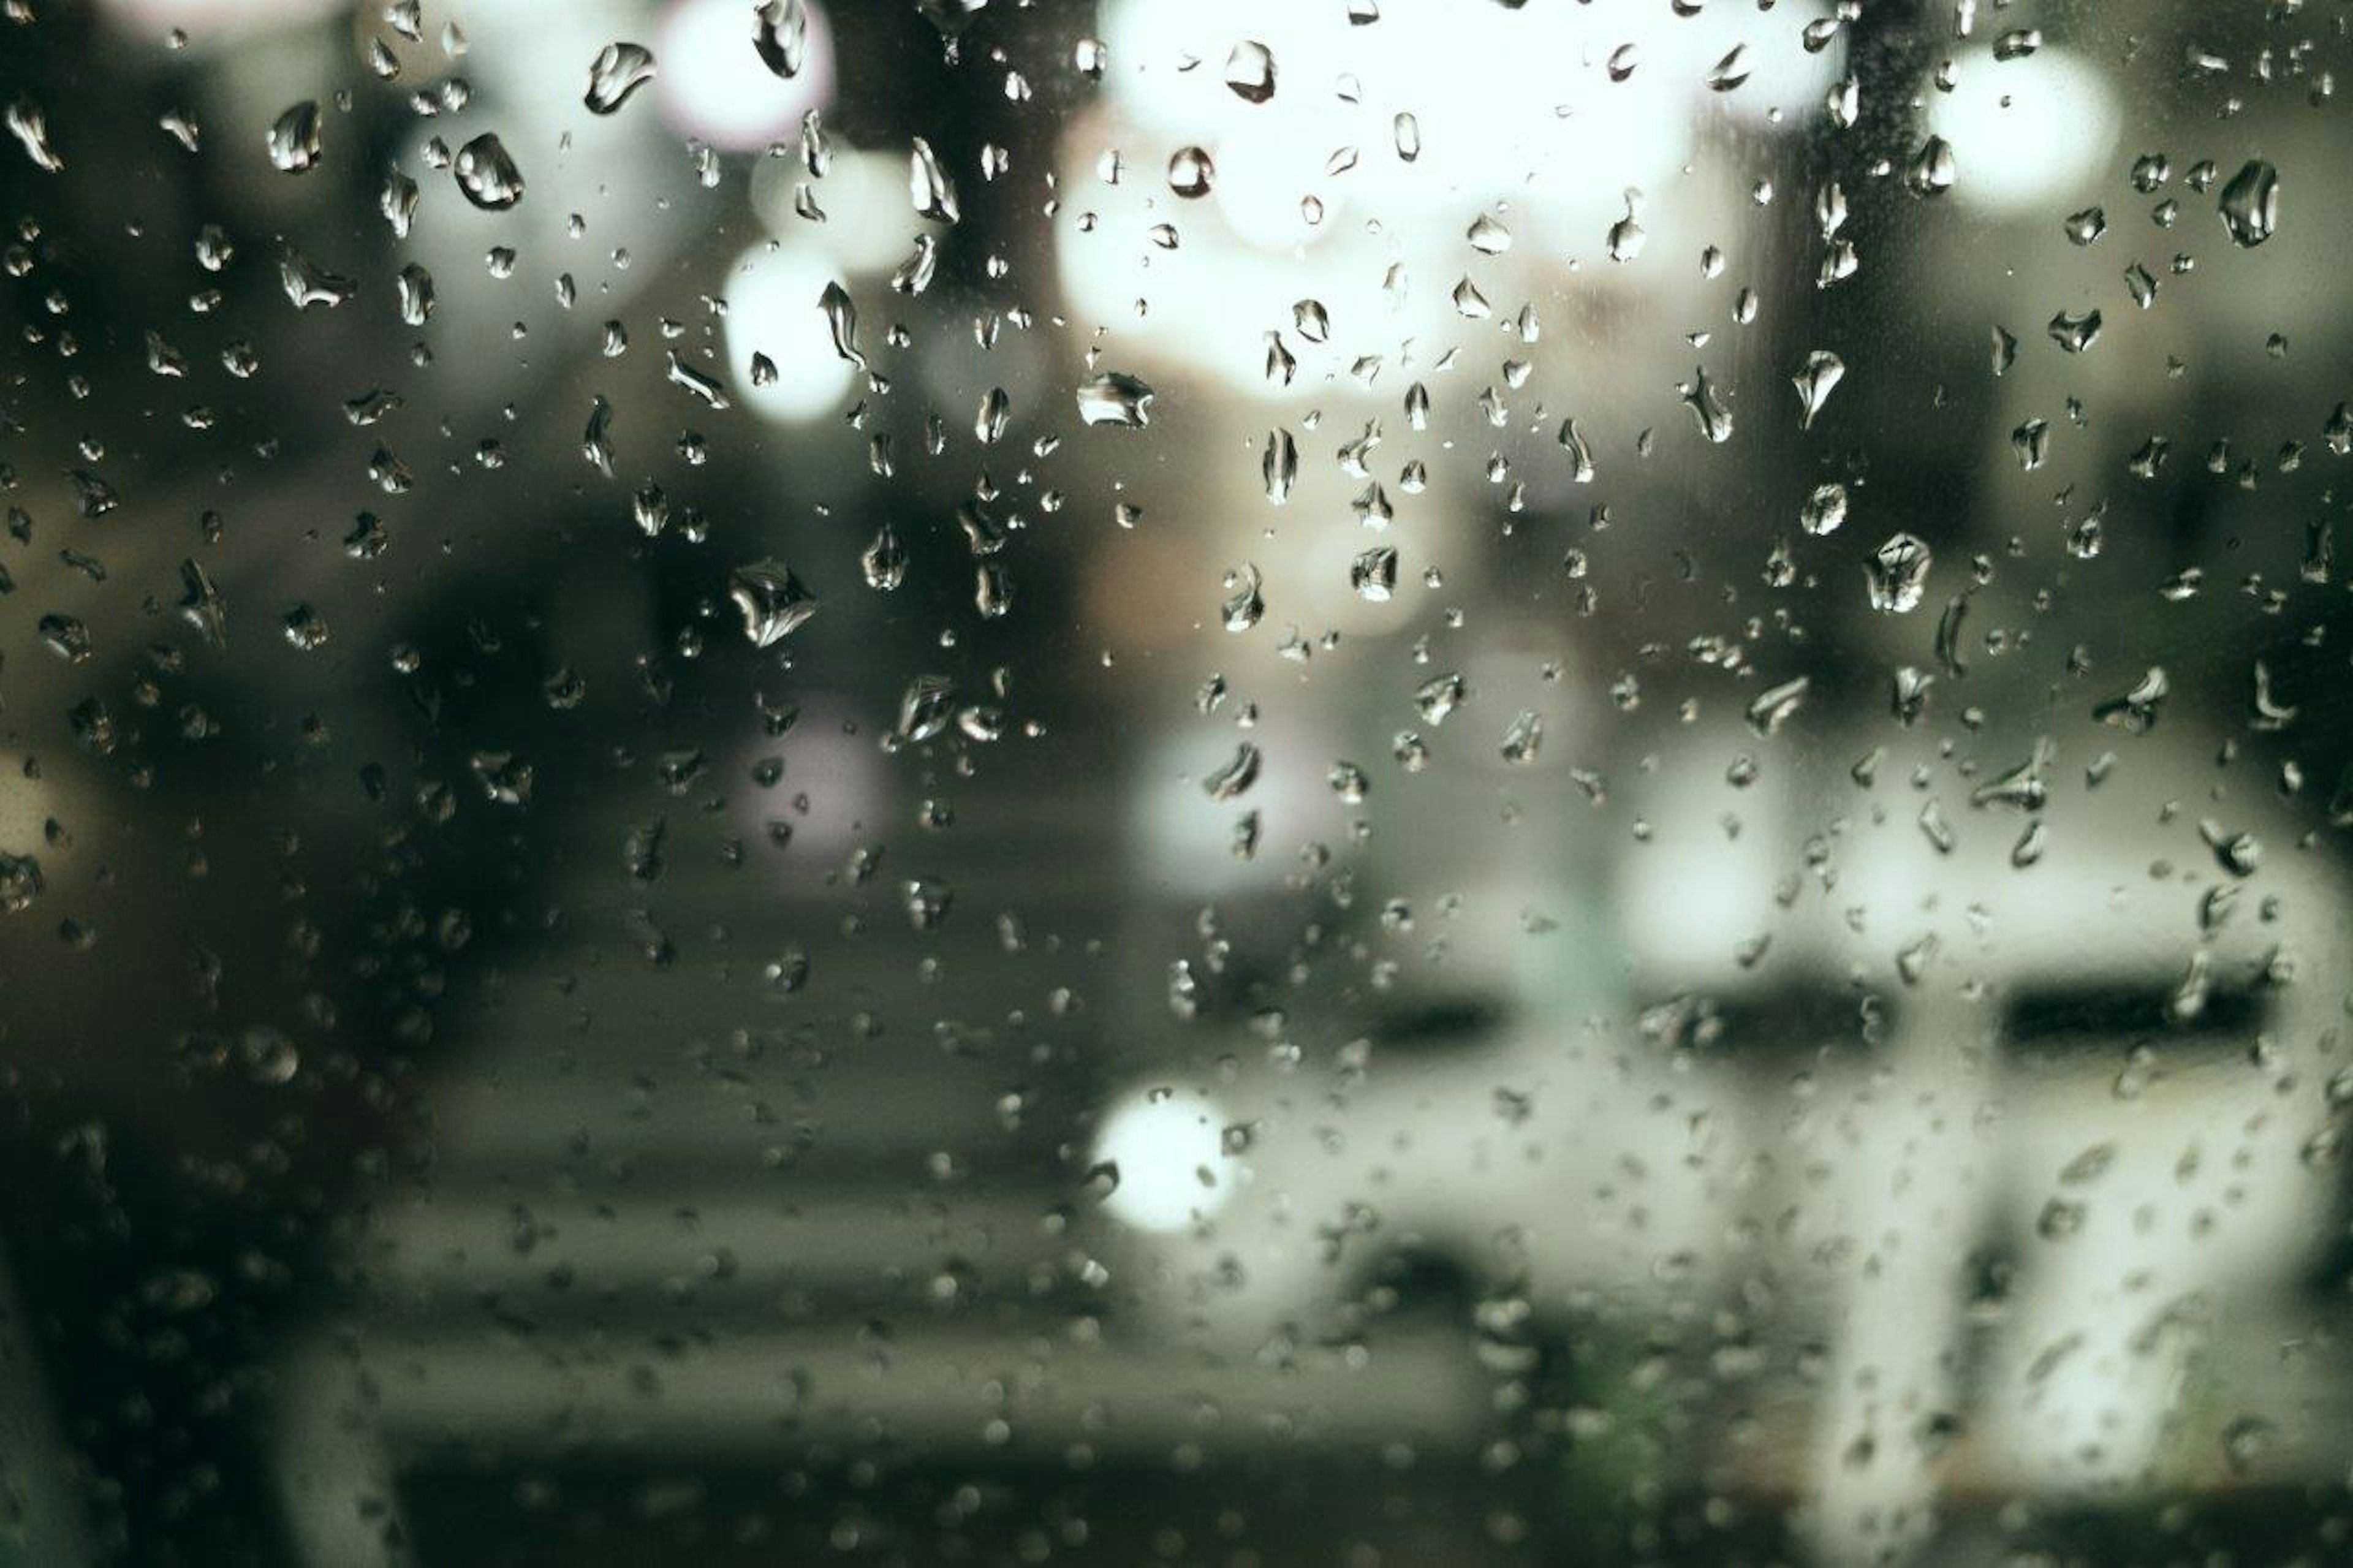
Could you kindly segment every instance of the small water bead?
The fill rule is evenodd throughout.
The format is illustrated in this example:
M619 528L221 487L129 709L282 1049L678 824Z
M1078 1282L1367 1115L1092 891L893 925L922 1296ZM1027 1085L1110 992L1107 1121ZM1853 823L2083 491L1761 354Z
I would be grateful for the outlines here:
M1171 154L1166 166L1167 184L1175 195L1185 199L1198 199L1210 194L1215 177L1214 163L1208 153L1198 145L1187 145Z

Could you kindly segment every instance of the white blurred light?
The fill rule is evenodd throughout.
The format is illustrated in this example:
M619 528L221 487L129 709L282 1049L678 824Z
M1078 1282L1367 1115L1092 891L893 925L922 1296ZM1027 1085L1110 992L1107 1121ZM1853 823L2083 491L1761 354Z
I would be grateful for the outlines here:
M1931 129L1952 144L1958 173L1952 195L1965 202L2006 212L2022 212L2068 199L2097 177L2109 162L2120 124L2114 95L2094 68L2062 50L2047 47L2035 55L1971 73L1952 93L1936 95L1930 110Z
M793 423L818 417L835 407L852 387L855 371L835 350L818 300L827 284L838 279L824 254L786 245L772 249L765 241L745 250L727 274L723 288L728 302L725 333L727 363L734 394L749 407L772 419ZM776 365L776 377L766 385L753 384L753 353L763 353Z
M1063 283L1078 311L1259 393L1260 334L1300 297L1320 298L1349 342L1321 356L1293 344L1309 378L1459 325L1447 292L1468 268L1495 300L1511 298L1565 251L1595 257L1630 186L1665 202L1711 120L1810 115L1840 68L1836 48L1810 56L1798 41L1803 17L1723 5L1687 18L1657 10L1563 5L1517 9L1443 0L1385 0L1377 23L1354 27L1341 6L1270 6L1254 0L1106 0L1102 19L1110 61L1099 111L1073 118L1060 156L1073 206L1095 216L1091 233L1065 229L1057 247ZM1278 87L1271 101L1248 103L1225 86L1223 60L1240 39L1262 42L1275 57ZM1166 160L1186 144L1208 148L1218 169L1211 198L1184 202L1167 189ZM1465 249L1464 226L1498 203L1506 204L1516 252L1484 261ZM1738 43L1747 44L1748 81L1727 94L1708 88L1708 70ZM1637 45L1641 62L1625 81L1610 81L1606 62L1626 42ZM1419 124L1419 153L1409 163L1398 153L1395 118L1404 112ZM1106 187L1094 173L1100 156L1115 147L1125 166L1120 184ZM1177 229L1179 248L1161 251L1144 236L1163 222ZM1323 205L1318 226L1301 216L1303 197ZM1381 286L1394 267L1404 286L1395 298Z
M683 132L724 150L757 149L796 132L804 112L829 101L835 65L830 32L823 13L812 5L807 9L807 50L800 71L790 79L777 78L761 60L753 44L754 6L747 0L682 0L663 18L654 47L659 72L655 84L665 118Z
M1107 1209L1123 1223L1150 1231L1171 1231L1216 1214L1229 1200L1235 1163L1223 1150L1224 1115L1215 1100L1191 1090L1155 1089L1137 1093L1117 1106L1105 1120L1095 1149L1095 1160L1115 1165L1118 1182L1104 1202Z

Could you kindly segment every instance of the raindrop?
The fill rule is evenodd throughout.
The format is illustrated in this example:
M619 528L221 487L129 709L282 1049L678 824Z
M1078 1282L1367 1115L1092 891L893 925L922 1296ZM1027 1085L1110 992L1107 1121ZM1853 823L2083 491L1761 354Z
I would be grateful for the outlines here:
M2047 325L2047 331L2052 339L2064 351L2071 353L2081 353L2087 351L2096 341L2102 327L2102 318L2099 310L2095 307L2076 315L2063 311L2054 314Z
M1932 552L1925 542L1906 532L1897 532L1880 545L1865 565L1870 604L1873 610L1890 614L1908 613L1921 604L1932 562Z
M1835 532L1845 521L1849 504L1848 492L1842 484L1833 481L1819 485L1812 490L1800 509L1799 521L1802 528L1809 535L1822 536Z
M1557 435L1558 443L1570 458L1572 482L1586 484L1592 483L1597 472L1595 460L1590 447L1575 417L1564 419Z
M934 221L953 225L958 221L959 212L954 185L941 166L930 143L919 135L912 139L909 184L911 199L918 215Z
M1711 443L1720 444L1728 440L1733 432L1733 420L1703 367L1696 367L1693 382L1678 384L1680 398L1692 412L1700 433Z
M803 0L765 0L754 9L753 43L759 58L775 76L788 79L797 76L806 59L807 18Z
M1167 184L1179 198L1195 199L1207 195L1211 190L1215 175L1214 164L1207 151L1197 145L1188 145L1178 150L1169 157L1166 168Z
M281 172L299 173L313 168L321 153L319 107L315 100L305 100L284 110L271 125L265 139L269 160Z
M1398 575L1398 552L1394 547L1377 546L1358 554L1351 563L1350 584L1359 597L1370 603L1386 603L1392 597Z
M1232 758L1225 764L1207 776L1203 782L1204 789L1212 800L1225 802L1236 799L1249 790L1258 778L1262 763L1261 752L1254 744L1246 742L1239 743Z
M1104 426L1140 428L1149 425L1149 407L1155 395L1153 387L1134 376L1118 373L1107 373L1092 377L1080 384L1076 393L1078 409L1083 421L1089 426Z
M451 167L461 190L474 205L484 210L503 210L514 206L523 197L525 186L521 174L495 132L485 132L466 142L456 154Z
M1809 677L1800 676L1770 688L1751 701L1746 711L1746 721L1757 733L1767 736L1774 735L1802 704L1811 683Z
M727 595L743 616L746 637L756 648L769 647L807 623L818 610L818 601L787 565L773 557L736 567L730 574Z
M617 111L638 89L656 76L656 61L651 52L638 44L617 40L606 45L592 62L584 103L592 112L606 116Z
M404 323L413 327L424 325L433 310L435 300L434 282L430 273L420 265L413 262L404 265L396 279L400 315Z
M1511 721L1499 745L1499 754L1505 763L1516 765L1532 765L1537 759L1542 745L1543 728L1540 717L1534 710L1522 710Z
M1246 563L1242 567L1226 574L1225 587L1227 595L1221 609L1222 623L1227 630L1237 633L1247 631L1258 624L1264 612L1261 574L1255 564Z
M1624 194L1625 214L1611 225L1607 237L1607 254L1613 262L1629 263L1639 258L1647 241L1647 232L1639 223L1636 213L1638 193L1630 189Z
M2258 246L2272 236L2277 223L2279 185L2277 169L2266 160L2249 160L2222 189L2218 203L2220 214L2233 241L2244 248Z
M1252 40L1244 40L1235 45L1226 63L1224 80L1237 96L1252 104L1263 103L1273 98L1276 89L1276 67L1271 52L1264 44Z
M667 352L666 379L682 388L709 407L722 411L732 406L731 401L717 381L684 363L674 350Z
M857 311L853 300L838 281L828 281L822 290L818 303L825 316L834 347L839 357L863 372L867 367L866 358L856 346Z
M860 557L864 580L870 587L881 592L894 591L903 581L907 564L907 555L903 545L891 525L884 523Z
M2069 215L2063 225L2066 237L2078 247L2086 247L2094 243L2106 231L2106 222L2104 210L2095 205Z
M1940 195L1951 188L1957 178L1956 161L1951 144L1940 137L1932 135L1924 143L1913 159L1906 174L1906 185L1916 196L1927 197Z
M1421 138L1418 119L1411 112L1398 112L1393 120L1393 142L1396 153L1400 161L1410 163L1418 159L1421 151Z
M1839 356L1827 351L1816 350L1809 353L1805 365L1792 379L1801 403L1800 429L1809 431L1818 412L1845 374L1845 365Z
M61 173L66 164L50 142L43 110L29 99L20 97L11 102L5 111L5 124L37 167L49 174Z
M1295 440L1288 429L1278 428L1269 431L1261 465L1265 493L1271 503L1281 505L1286 502L1296 481L1299 461Z

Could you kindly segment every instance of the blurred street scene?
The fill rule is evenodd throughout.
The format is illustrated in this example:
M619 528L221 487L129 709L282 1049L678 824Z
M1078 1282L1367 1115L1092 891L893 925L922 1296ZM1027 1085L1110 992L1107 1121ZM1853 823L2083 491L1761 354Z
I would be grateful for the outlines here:
M2353 49L2340 0L0 0L0 1562L67 1564L2189 1563L2353 1561L2353 705L2343 531L2353 506L2353 132L2334 87Z

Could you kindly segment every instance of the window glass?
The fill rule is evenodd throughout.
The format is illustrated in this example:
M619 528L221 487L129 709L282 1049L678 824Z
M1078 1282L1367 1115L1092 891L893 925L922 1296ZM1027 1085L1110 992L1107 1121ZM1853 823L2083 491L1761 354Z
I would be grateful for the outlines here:
M2345 707L2352 218L2340 0L0 0L0 1556L33 1563L2311 1562L2353 1556L2353 1233L2341 1153L2353 1105L2353 722Z

